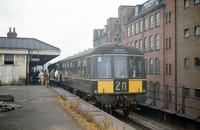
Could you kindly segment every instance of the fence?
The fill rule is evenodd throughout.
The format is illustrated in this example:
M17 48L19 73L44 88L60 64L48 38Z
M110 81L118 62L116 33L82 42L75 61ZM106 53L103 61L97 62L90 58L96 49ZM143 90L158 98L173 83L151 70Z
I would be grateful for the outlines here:
M176 86L170 86L166 84L167 85L161 85L157 83L149 83L147 88L147 92L146 94L148 98L148 101L150 101L149 105L152 106L158 106L162 109L166 109L170 110L169 108L169 104L175 106L175 109L171 109L171 111L173 111L177 113L181 113L185 114L189 116L198 116L196 117L200 119L200 89L194 88L188 88L184 86L180 87Z

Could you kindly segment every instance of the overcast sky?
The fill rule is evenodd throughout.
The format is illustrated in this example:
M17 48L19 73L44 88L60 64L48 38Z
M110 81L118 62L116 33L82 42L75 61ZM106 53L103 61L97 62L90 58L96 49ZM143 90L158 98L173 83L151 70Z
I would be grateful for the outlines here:
M6 37L10 26L11 28L16 27L17 37L31 38L35 38L42 41L57 47L61 49L61 55L53 60L53 62L60 60L76 53L81 52L93 46L93 29L102 29L106 23L108 18L113 17L118 17L118 7L121 5L133 5L142 4L148 0L0 0L0 37Z

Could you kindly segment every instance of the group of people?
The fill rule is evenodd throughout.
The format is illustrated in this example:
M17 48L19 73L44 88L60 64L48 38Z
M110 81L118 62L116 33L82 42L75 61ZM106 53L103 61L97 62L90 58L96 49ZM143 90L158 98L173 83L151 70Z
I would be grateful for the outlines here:
M34 69L32 73L33 82L33 86L36 82L38 77L42 86L43 84L44 86L44 82L45 82L45 86L48 88L49 83L51 87L52 86L56 86L58 85L59 75L59 70L57 67L56 72L53 68L50 73L48 69L44 71L42 70L40 70L39 75L37 71L36 72L36 67L34 67Z

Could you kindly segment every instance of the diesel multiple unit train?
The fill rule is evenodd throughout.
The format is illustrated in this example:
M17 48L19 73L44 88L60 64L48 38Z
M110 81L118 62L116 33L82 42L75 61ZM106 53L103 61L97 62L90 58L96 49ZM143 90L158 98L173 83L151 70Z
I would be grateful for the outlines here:
M122 109L125 116L129 115L130 111L137 108L137 102L144 102L146 99L145 93L146 89L146 80L144 66L144 57L142 52L138 49L124 44L114 43L107 43L77 54L73 56L68 57L53 64L48 67L51 71L52 67L53 69L59 68L60 72L60 84L70 91L93 104L102 108L106 110L110 113L116 109Z

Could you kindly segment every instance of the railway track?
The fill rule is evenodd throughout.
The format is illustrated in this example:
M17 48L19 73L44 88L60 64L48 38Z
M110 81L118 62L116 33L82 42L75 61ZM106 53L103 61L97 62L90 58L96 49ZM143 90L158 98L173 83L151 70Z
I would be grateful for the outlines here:
M126 117L124 116L122 111L118 110L116 110L113 115L113 116L127 124L128 124L133 127L137 129L138 130L153 130L156 128L153 128L150 126L145 125L141 122L139 122L135 120L133 118L132 119L130 114L128 117Z

